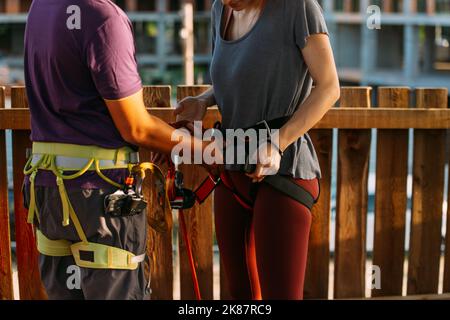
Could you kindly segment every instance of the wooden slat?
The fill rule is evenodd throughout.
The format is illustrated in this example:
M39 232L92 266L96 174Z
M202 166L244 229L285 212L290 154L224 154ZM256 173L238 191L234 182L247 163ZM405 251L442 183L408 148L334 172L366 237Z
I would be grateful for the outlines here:
M5 131L1 130L0 133L0 300L11 300L14 298L13 291L13 279L11 255L10 230L9 210L8 199L8 186L6 152L6 146ZM5 88L0 86L0 109L5 108Z
M375 108L368 109L358 108L332 108L324 117L313 129L330 129L334 128L347 129L367 129L371 128L388 129L406 129L410 128L427 129L439 129L450 128L450 109L417 109L413 108L409 109ZM7 129L16 129L20 130L29 129L29 111L24 109L14 110L7 109L5 110L0 110L0 130ZM172 111L164 108L159 108L150 110L152 114L159 117L167 122L172 122L175 120ZM220 115L217 108L212 108L208 112L204 121L205 127L210 127L219 119Z
M437 293L439 278L439 269L441 249L442 205L443 200L445 153L445 130L415 130L414 137L413 197L412 206L412 218L408 278L408 294L426 294ZM446 89L416 89L417 108L431 107L436 108L447 108L447 99L448 93Z
M381 289L372 289L372 296L376 297L385 296L402 296L403 268L405 252L405 227L407 200L408 149L409 134L408 130L378 130L377 147L376 189L375 198L375 230L373 264L377 266L382 270ZM400 108L409 106L410 88L378 88L378 103L380 107L388 105Z
M24 178L23 171L26 161L26 149L31 147L30 136L30 131L13 131L12 135L13 153L13 172L14 194L15 227L16 237L16 246L17 262L20 296L21 299L46 299L46 294L41 283L38 265L38 253L36 247L33 229L27 222L27 210L23 207L22 186ZM11 97L13 107L28 108L28 103L24 88L12 88Z
M311 130L310 135L318 156L322 173L322 178L320 181L320 199L312 211L313 218L309 243L308 260L304 291L304 295L305 299L328 299L330 253L329 244L331 204L331 187L332 163L333 131L328 129L322 129L320 130Z
M446 293L450 293L450 187L448 188L447 203L447 226L446 233L445 252L444 273L444 277L443 292ZM449 171L448 183L450 186L450 169ZM449 161L449 166L450 164L450 159L448 159Z
M6 5L5 9L6 13L12 14L15 13L20 13L21 9L20 0L6 0Z
M144 86L143 90L144 102L145 106L149 109L154 108L159 108L166 109L171 108L171 86ZM169 112L171 111L165 110Z
M370 130L339 130L338 163L336 230L334 292L335 298L344 298L365 297L365 272L366 252L365 247L368 192L367 188L369 159L371 136ZM343 88L340 105L344 107L355 105L371 107L371 88Z
M144 193L145 197L148 201L148 218L158 220L167 219L167 229L164 233L157 232L148 225L147 252L150 259L152 300L173 300L173 259L172 236L172 214L170 208L166 208L165 213L157 203L157 196L155 192L153 177L149 175L144 183ZM147 108L152 108L157 107L166 108L170 108L171 90L171 86L156 86L152 87L144 87L144 101ZM140 160L144 162L151 160L151 152L146 149L140 149ZM162 167L164 173L167 173L167 167Z
M185 212L186 222L191 243L193 250L195 263L197 270L201 293L203 299L209 300L213 299L213 227L212 196L201 206L196 206L191 210ZM185 245L180 232L179 240L180 260L180 277L181 299L195 299L193 287ZM207 175L206 171L202 168L189 166L188 168L184 168L185 184L187 188L195 188L204 180ZM178 101L188 96L196 96L207 90L209 86L193 86L195 87L180 86L177 90L177 97Z

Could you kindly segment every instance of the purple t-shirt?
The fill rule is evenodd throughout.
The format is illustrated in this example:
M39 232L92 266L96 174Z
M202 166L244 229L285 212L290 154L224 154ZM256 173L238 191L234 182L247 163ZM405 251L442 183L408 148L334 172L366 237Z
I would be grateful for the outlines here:
M119 148L127 145L115 126L103 99L115 100L129 96L139 91L142 85L137 66L132 26L125 13L117 6L108 0L40 0L33 1L28 18L25 37L25 75L27 91L32 118L31 123L32 132L31 137L32 141L66 143L86 145L95 145L106 148ZM74 185L88 187L97 187L103 181L92 171L76 181L67 181L67 186ZM50 179L40 172L37 178L37 184L47 185L54 182L54 176ZM109 176L123 175L123 170L108 171Z

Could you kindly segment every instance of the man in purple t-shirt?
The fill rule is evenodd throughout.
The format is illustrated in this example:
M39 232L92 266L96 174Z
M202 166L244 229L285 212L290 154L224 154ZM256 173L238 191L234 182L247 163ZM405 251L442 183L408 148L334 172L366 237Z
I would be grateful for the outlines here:
M32 142L44 142L94 146L111 149L140 146L168 154L176 144L171 138L174 129L159 119L148 114L144 106L141 80L138 74L131 23L123 11L109 0L37 0L32 3L27 23L25 41L25 70L27 91L31 114ZM40 269L42 279L50 299L144 299L149 295L142 262L136 270L105 270L81 268L76 269L73 256L53 257L41 254L40 259ZM117 190L98 177L94 170L72 181L65 182L68 196L90 242L121 248L137 255L146 251L146 213L135 216L115 218L104 213L104 196ZM36 205L39 209L39 230L48 239L75 242L81 241L72 223L64 228L61 224L61 202L53 173L39 170L35 180ZM103 172L110 179L123 182L126 173L122 168ZM30 187L27 183L24 191L26 204L30 202Z

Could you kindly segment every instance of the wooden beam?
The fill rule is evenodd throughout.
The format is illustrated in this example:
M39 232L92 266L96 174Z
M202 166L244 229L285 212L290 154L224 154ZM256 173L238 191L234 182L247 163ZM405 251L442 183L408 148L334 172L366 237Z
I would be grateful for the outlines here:
M387 129L406 129L410 128L423 129L445 129L450 128L450 109L428 109L402 108L398 109L388 108L372 108L368 109L358 108L332 108L324 117L313 129L368 129L372 128ZM30 115L28 109L19 109L8 109L0 110L0 130L8 129L19 130L30 129ZM176 119L173 115L173 109L163 108L148 108L149 112L167 122L172 122ZM217 108L210 108L204 121L205 127L211 127L215 122L219 120L220 116Z

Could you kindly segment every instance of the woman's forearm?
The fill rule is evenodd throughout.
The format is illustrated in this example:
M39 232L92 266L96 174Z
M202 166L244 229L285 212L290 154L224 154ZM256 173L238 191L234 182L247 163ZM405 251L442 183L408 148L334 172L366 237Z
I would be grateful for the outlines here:
M326 85L318 86L312 91L310 95L298 109L290 120L280 131L280 148L283 152L285 150L316 125L336 102L339 98L340 94L340 87L335 83Z

